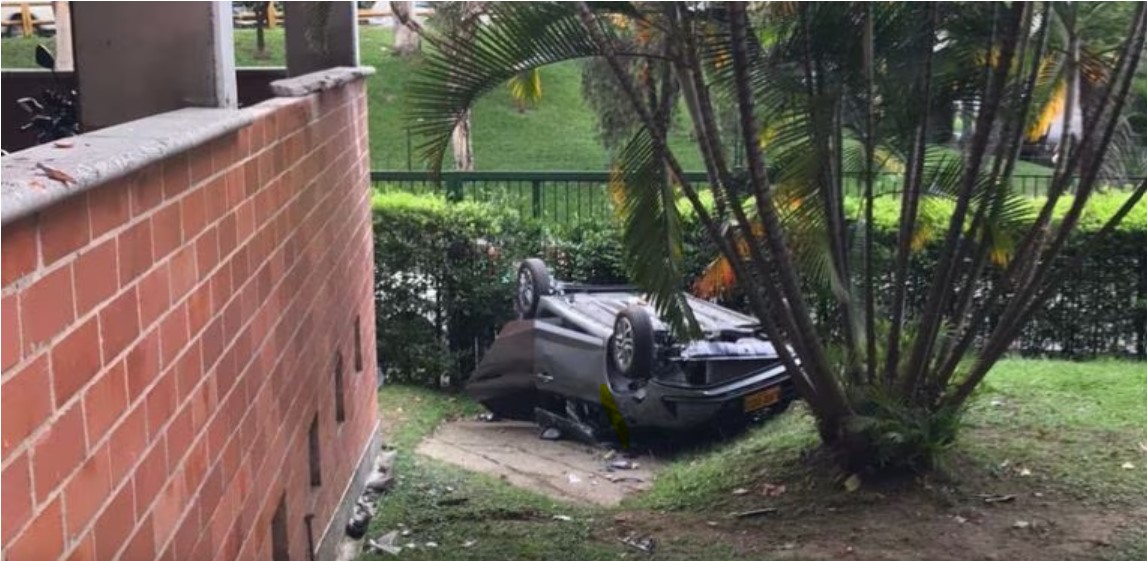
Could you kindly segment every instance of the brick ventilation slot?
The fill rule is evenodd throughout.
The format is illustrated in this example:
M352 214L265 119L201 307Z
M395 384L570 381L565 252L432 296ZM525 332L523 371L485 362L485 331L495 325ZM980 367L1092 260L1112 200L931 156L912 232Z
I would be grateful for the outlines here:
M316 487L321 486L322 482L320 445L319 436L318 414L316 413L312 421L309 432L308 441L309 455L310 483L312 487Z
M362 341L361 332L361 325L360 316L356 315L354 322L354 362L355 372L361 372L363 368Z
M344 368L343 359L341 353L337 353L335 362L334 373L335 409L336 422L341 423L346 420L346 415L344 393L343 372Z
M275 511L271 523L271 535L272 561L290 561L289 548L289 541L287 531L286 495L281 498Z

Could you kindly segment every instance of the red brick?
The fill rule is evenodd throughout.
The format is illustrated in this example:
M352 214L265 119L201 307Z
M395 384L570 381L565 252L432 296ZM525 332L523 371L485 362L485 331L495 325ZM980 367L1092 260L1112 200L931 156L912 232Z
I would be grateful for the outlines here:
M119 361L99 376L95 382L85 391L83 403L88 435L90 441L94 443L100 441L107 432L126 410L128 404L126 380L126 368L123 361Z
M3 454L7 455L9 451L17 446L36 430L48 417L52 411L51 398L46 388L50 387L49 363L47 355L42 355L29 363L5 382L0 390L0 416L2 416Z
M2 336L2 347L0 347L0 364L0 369L7 370L21 360L21 331L17 295L4 296L0 302L0 320L2 324L0 328L0 336Z
M188 159L185 153L170 158L163 163L163 188L164 194L167 199L172 199L187 190L190 185L190 177Z
M206 185L203 189L205 196L206 214L214 220L224 215L228 211L227 190L227 182L231 172L226 174L217 176Z
M43 500L81 464L86 455L85 432L82 407L74 406L50 424L49 428L35 443L31 458L35 484L35 493L38 502Z
M61 407L82 387L87 384L99 370L102 363L100 356L100 333L97 319L92 317L67 335L51 349L53 381L56 407Z
M0 541L5 544L10 543L12 539L30 518L32 513L33 500L28 458L27 454L23 454L11 461L2 473L3 500L0 504Z
M130 197L131 193L131 178L125 178L101 186L88 193L89 204L91 235L93 239L97 239L104 234L128 222L131 215Z
M193 407L185 407L173 417L171 422L166 429L166 440L173 444L167 459L167 468L169 472L174 471L188 451L187 446L194 438L195 433L194 414ZM174 443L180 443L178 449Z
M40 223L41 253L44 266L48 266L86 244L89 240L89 220L87 198L83 196L73 196L56 205L51 206L40 215Z
M187 309L185 305L178 305L161 321L159 330L161 351L161 367L165 368L173 362L189 340Z
M146 512L154 501L168 478L166 446L166 440L162 438L153 444L136 469L133 478L135 489L136 512Z
M73 280L75 288L77 315L82 316L109 298L119 287L116 240L110 239L79 254L73 266Z
M111 493L110 457L109 448L105 446L96 451L83 465L67 484L64 490L64 498L66 526L70 539L74 540L89 523Z
M172 256L170 263L170 276L171 296L173 301L178 301L192 289L198 281L195 247L187 244Z
M139 307L139 299L136 287L131 287L109 303L100 311L99 316L104 358L107 363L113 361L132 342L139 336L140 326L138 313Z
M182 215L180 205L172 203L162 208L151 218L152 222L153 241L155 260L159 261L172 253L181 245L183 240L182 221Z
M170 294L169 267L165 264L153 269L140 279L139 286L139 308L141 328L145 330L155 323L162 314L167 311L171 303Z
M169 548L174 552L174 558L178 561L195 561L194 549L202 533L199 517L199 509L197 505L193 504L179 525Z
M129 397L134 402L155 379L159 373L159 338L157 330L153 330L142 337L135 346L130 349L126 357Z
M207 276L218 265L219 259L218 233L215 227L205 229L202 234L196 241L197 263L201 280Z
M36 269L39 262L39 255L36 216L31 216L3 226L2 237L3 249L0 253L0 275L3 285L6 286Z
M182 199L180 204L185 240L191 240L198 236L207 223L207 216L204 189L195 189L188 193L188 195Z
M130 188L132 207L132 216L137 217L148 212L161 204L164 200L163 177L162 165L156 164L139 171L130 178Z
M119 559L122 561L154 561L156 557L153 524L151 516L148 517L136 527L135 533L129 541L127 546Z
M154 498L155 502L153 513L155 529L155 538L158 543L163 543L176 531L179 520L188 504L188 495L185 480L180 473L176 473L167 482Z
M119 265L119 271L121 286L126 286L152 266L152 250L151 223L147 219L130 227L117 237Z
M156 439L160 430L173 416L177 403L176 373L174 369L170 369L160 377L148 392L145 401L147 409L149 434L152 440Z
M122 487L98 518L94 528L96 559L107 560L114 559L117 552L122 548L135 524L133 505L133 487L129 484Z
M190 167L191 171L191 185L196 186L213 174L212 152L213 146L209 143L196 149L189 154Z
M186 400L194 389L199 385L203 371L202 368L201 349L199 344L193 343L184 354L179 357L175 364L177 375L177 386L179 393L179 398L180 402Z
M57 269L39 279L20 293L20 308L25 354L31 354L43 343L56 336L74 319L73 310L72 283L70 265Z
M52 560L57 558L63 553L64 541L60 500L53 500L38 514L20 536L15 541L5 544L10 546L6 552L5 557L13 561L24 560Z
M125 417L123 422L114 430L108 444L110 450L114 451L111 457L111 463L113 479L113 486L125 477L130 474L130 470L147 449L146 407L137 406Z
M98 561L95 556L95 543L94 536L88 534L82 538L80 542L67 557L66 561Z
M205 325L215 315L210 296L210 291L208 286L202 286L192 292L187 301L190 333L194 336L198 335Z

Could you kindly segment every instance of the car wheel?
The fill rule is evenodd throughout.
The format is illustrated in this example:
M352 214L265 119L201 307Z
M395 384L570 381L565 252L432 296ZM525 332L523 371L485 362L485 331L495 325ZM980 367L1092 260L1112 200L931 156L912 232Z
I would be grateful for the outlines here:
M626 377L635 378L647 377L652 369L654 357L654 331L651 316L644 307L637 305L630 305L619 312L615 320L614 329L609 346L609 358L615 370Z
M520 319L531 319L536 317L541 296L552 294L552 282L548 269L542 260L535 258L530 258L522 262L518 270L515 300L515 309Z

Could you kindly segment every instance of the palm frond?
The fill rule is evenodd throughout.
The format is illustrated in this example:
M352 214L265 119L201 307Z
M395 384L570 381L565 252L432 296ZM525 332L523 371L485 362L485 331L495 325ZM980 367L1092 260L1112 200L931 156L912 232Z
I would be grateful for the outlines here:
M412 132L422 139L419 150L433 171L440 169L454 129L480 97L524 72L558 62L602 55L599 48L585 32L574 6L567 3L492 3L488 11L489 21L480 24L466 40L446 34L427 33L424 38L437 48L426 57L426 61L408 87L411 103L408 116ZM626 13L636 17L640 16L629 3L593 3L593 9L605 13Z
M621 151L613 170L609 188L622 229L623 250L630 273L636 284L648 293L649 299L660 315L678 335L693 336L700 333L697 321L682 291L684 284L684 257L682 221L676 202L677 197L663 159L658 156L651 133L642 127Z

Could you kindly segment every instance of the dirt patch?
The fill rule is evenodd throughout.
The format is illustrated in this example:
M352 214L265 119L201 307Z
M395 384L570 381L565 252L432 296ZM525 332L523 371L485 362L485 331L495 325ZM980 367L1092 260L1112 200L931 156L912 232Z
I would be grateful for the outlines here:
M694 512L660 513L643 510L619 513L611 520L611 533L619 536L636 534L652 536L668 548L683 544L707 543L731 548L734 557L803 561L841 559L864 561L1074 561L1106 559L1124 549L1127 541L1147 532L1147 507L1139 505L1099 505L1082 503L1065 494L1035 487L1016 480L991 481L974 479L956 489L935 482L911 481L896 487L884 487L847 493L840 489L805 489L800 482L790 481L784 496L770 496L753 486L749 495L733 497L702 514ZM734 513L769 508L768 514L738 519Z
M512 422L455 421L446 423L416 448L417 453L471 470L496 476L513 485L542 493L560 500L610 506L618 505L626 496L647 489L651 484L655 471L662 465L651 457L629 458L631 469L610 469L606 450L566 440L550 441L538 439L539 428L532 423Z

